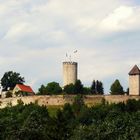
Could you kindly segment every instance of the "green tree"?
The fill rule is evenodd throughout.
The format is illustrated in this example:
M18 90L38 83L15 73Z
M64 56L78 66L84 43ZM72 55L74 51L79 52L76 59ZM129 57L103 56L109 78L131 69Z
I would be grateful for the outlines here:
M6 91L6 98L8 98L12 97L12 92L8 91L7 93Z
M47 91L46 86L42 85L41 86L38 90L38 95L46 95L47 93Z
M14 88L16 84L23 84L25 82L24 77L22 77L21 78L20 73L18 73L11 71L9 71L5 73L1 79L2 90L4 91L13 90L13 88Z
M84 87L83 92L85 94L91 94L91 89L88 87Z
M93 80L91 87L91 93L93 94L97 94L95 95L100 94L102 94L100 95L104 94L104 90L102 82L97 80L98 81Z
M63 91L68 94L74 94L74 90L75 86L72 84L68 84L70 85L66 85L63 90Z
M128 96L129 94L129 88L127 88L126 93Z
M0 140L59 140L91 140L89 139L98 140L140 140L140 100L134 100L136 99L129 100L125 103L107 104L103 102L103 103L89 107L85 106L83 100L83 96L77 95L75 98L74 105L66 104L62 107L57 109L54 116L51 115L49 110L53 111L54 108L50 107L40 106L36 104L32 103L24 105L20 99L17 105L11 107L11 103L6 107L0 109Z
M42 85L41 86L38 90L37 96L38 95L47 95L60 94L62 92L62 88L60 87L59 83L55 82L51 82L46 85L48 86Z
M62 89L59 84L60 83L55 82L51 82L47 84L46 89L47 93L50 94L58 94L62 93Z
M92 94L96 94L96 83L94 79L91 86L91 92Z
M77 94L83 94L84 89L82 84L80 80L77 80L74 86L74 93Z
M117 78L115 81L111 86L110 90L112 95L116 95L121 94L121 95L125 93L124 92L122 85L121 85L119 80Z
M104 94L104 91L102 82L97 80L96 83L96 90L97 94Z
M72 105L73 112L74 112L76 116L80 114L80 110L81 111L84 106L85 108L84 100L82 95L76 95L76 98L75 96L74 101Z

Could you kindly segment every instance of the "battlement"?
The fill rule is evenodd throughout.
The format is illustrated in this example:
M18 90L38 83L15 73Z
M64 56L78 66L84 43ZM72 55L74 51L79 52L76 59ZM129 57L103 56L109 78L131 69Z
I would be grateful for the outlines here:
M63 62L63 65L77 65L77 62L74 62L67 61Z

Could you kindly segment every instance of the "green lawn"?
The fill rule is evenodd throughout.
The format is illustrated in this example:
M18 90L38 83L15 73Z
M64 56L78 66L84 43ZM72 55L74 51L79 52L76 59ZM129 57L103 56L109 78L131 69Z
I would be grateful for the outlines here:
M49 115L52 117L55 117L56 113L58 109L62 109L64 107L62 106L50 106L46 107L48 108Z

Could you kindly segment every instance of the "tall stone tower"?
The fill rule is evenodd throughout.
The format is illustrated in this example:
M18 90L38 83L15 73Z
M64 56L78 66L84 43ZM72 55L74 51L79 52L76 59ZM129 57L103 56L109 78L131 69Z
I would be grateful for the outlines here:
M68 85L72 83L72 84L76 84L75 83L77 79L77 71L78 63L76 62L72 62L68 61L70 62L63 62L63 86L64 86Z
M140 95L140 71L137 65L135 65L131 71L129 73L129 95Z

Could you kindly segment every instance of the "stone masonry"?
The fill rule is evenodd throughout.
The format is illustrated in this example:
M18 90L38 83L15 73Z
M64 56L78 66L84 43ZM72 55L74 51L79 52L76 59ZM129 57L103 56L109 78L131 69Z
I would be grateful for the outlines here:
M140 95L140 71L137 65L135 65L131 71L129 73L129 95Z

